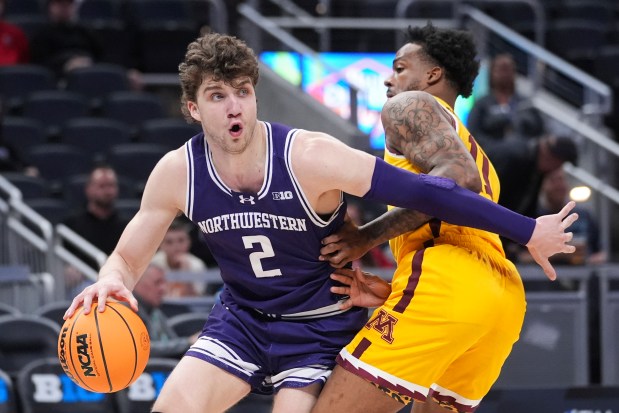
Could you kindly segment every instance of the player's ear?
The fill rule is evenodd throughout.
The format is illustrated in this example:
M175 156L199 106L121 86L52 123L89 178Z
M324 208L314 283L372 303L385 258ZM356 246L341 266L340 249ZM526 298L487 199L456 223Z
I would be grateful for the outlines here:
M429 85L433 85L437 83L444 75L443 69L439 66L435 66L428 70L427 75L427 82Z
M187 108L190 114L193 119L199 122L201 121L200 116L199 109L196 103L191 101L187 101Z

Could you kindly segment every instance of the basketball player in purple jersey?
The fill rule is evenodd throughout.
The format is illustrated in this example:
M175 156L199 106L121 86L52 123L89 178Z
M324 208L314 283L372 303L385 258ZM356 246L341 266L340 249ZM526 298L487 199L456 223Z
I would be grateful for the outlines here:
M166 381L152 412L213 413L227 410L252 391L259 393L275 393L273 412L309 412L334 364L337 353L367 321L367 309L339 307L346 297L332 293L331 265L318 259L322 239L342 224L346 209L342 192L421 211L461 225L471 225L504 234L536 250L541 264L546 265L551 254L574 251L567 243L572 235L564 231L577 217L568 204L561 213L532 220L507 210L470 191L458 187L452 180L413 174L388 165L382 160L347 146L329 135L258 121L255 89L258 79L258 61L252 50L235 37L208 33L190 44L180 71L183 113L189 120L201 123L203 132L163 157L151 174L145 188L140 210L128 225L116 248L100 271L99 280L76 296L64 317L69 317L81 303L88 309L95 298L101 312L108 297L127 302L136 310L137 304L131 290L150 261L174 217L183 212L200 227L220 267L225 287L199 338Z

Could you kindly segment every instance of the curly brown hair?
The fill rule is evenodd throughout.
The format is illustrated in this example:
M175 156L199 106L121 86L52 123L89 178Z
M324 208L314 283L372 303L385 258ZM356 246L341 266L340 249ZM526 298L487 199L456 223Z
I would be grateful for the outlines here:
M216 33L207 33L189 44L183 61L179 66L179 74L182 92L181 101L181 110L187 121L197 123L191 116L187 108L187 101L195 101L198 89L206 77L212 77L217 81L222 80L226 83L233 84L234 80L243 77L249 77L255 87L259 78L258 60L252 49L247 46L245 42L233 36Z

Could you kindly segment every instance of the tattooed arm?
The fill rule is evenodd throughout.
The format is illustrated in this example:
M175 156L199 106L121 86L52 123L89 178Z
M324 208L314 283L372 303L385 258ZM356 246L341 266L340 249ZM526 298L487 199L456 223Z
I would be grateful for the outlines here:
M402 155L423 173L454 179L458 184L477 193L481 192L481 180L474 160L457 133L451 117L432 95L425 92L412 91L401 93L388 100L383 108L381 116L386 135L386 145L390 152ZM339 232L324 239L325 246L321 249L321 259L328 260L334 267L341 267L350 261L361 257L370 249L404 233L414 230L432 218L417 211L395 208L358 229L349 223Z

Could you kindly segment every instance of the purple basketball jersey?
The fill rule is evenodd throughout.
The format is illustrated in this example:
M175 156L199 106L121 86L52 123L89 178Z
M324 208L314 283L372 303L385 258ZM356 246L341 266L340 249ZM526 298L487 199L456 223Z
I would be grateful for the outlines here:
M242 307L253 308L265 314L282 315L304 318L337 313L337 303L342 297L331 293L329 289L335 283L328 277L333 270L329 264L318 260L321 240L342 224L346 210L344 199L330 217L319 216L310 206L292 170L290 154L298 130L283 125L261 122L258 126L266 129L267 152L263 185L258 193L243 193L232 190L220 179L212 161L210 151L203 134L196 135L186 143L188 166L188 193L185 213L201 230L211 251L218 263L225 286L222 297L225 302L233 301Z
M296 388L325 382L335 364L335 358L343 346L347 344L367 320L367 309L357 307L342 313L337 304L344 297L330 293L332 266L318 260L321 240L342 225L346 209L344 199L330 217L321 217L312 210L290 166L290 152L298 131L282 125L262 123L267 133L267 152L263 185L258 193L241 193L231 190L219 177L211 159L211 153L202 133L186 143L189 179L186 215L199 226L211 251L218 262L225 285L221 297L210 314L200 338L188 351L187 355L205 360L248 382L254 392L270 393L284 387Z

